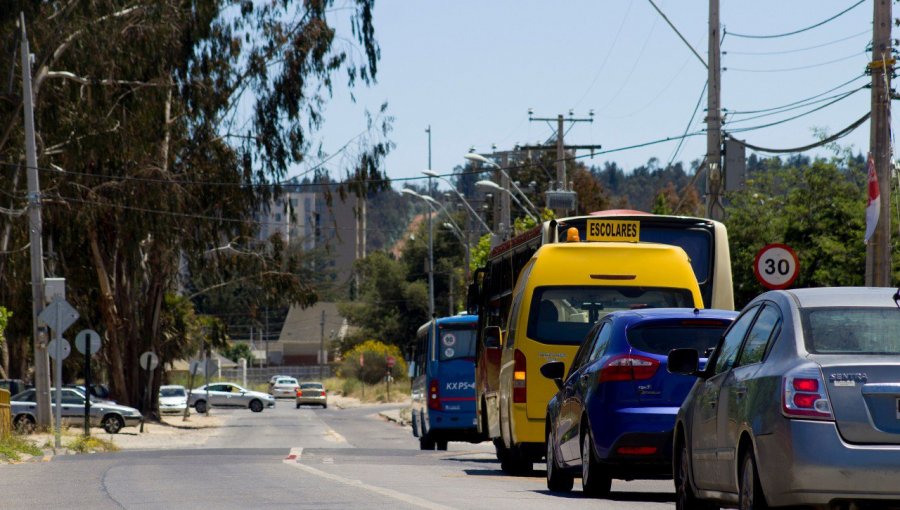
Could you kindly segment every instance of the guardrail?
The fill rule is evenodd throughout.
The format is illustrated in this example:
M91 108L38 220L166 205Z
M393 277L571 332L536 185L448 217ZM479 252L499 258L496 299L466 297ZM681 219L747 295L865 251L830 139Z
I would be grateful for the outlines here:
M0 389L0 437L7 438L11 435L12 430L11 417L10 396L10 392L4 389Z

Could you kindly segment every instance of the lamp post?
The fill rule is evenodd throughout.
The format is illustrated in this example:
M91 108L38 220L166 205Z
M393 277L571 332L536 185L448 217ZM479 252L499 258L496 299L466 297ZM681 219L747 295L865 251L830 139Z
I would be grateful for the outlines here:
M482 180L475 183L476 187L485 190L501 191L510 195L510 196L516 203L520 207L524 210L529 217L537 223L539 223L538 218L509 190L490 180Z
M509 175L500 165L481 155L476 153L468 153L464 155L465 159L478 162L492 166L498 170L509 180L510 184L517 193L519 193L532 210L526 209L516 198L516 202L534 218L533 212L537 215L538 208L528 199L527 195L523 192ZM506 190L515 200L515 195L507 190ZM496 186L500 189L505 189L498 185Z
M437 178L447 183L452 191L458 196L471 214L478 220L488 233L493 234L493 232L482 218L481 218L464 197L455 187L451 182L432 170L427 169L422 171L424 175Z
M431 211L429 211L429 219L428 224L429 228L428 243L428 266L427 270L428 274L429 312L429 317L434 317L434 290L433 267L433 235L431 226ZM428 203L425 196L418 194L414 190L407 188L403 188L400 193L420 198ZM431 205L429 202L429 208L432 209Z

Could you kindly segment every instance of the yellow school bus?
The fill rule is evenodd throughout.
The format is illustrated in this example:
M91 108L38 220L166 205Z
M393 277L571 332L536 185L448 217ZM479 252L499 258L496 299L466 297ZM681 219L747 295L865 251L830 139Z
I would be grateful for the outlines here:
M568 242L547 244L539 248L523 267L512 292L506 331L497 326L487 327L484 336L499 339L500 361L498 391L489 397L485 407L498 413L499 437L495 441L502 469L509 472L529 472L533 462L539 461L545 453L545 423L546 407L556 390L553 382L541 376L539 368L550 360L564 361L567 370L572 358L591 326L602 316L616 310L669 307L703 307L703 299L688 256L681 247L654 243L610 242L598 243ZM574 240L579 236L573 230Z

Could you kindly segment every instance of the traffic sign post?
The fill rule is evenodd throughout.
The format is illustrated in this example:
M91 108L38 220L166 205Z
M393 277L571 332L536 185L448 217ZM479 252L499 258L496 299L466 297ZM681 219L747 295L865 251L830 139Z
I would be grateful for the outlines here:
M140 366L148 372L147 385L144 397L144 410L141 421L140 432L143 433L144 419L149 412L149 409L152 402L151 391L154 371L158 365L158 357L153 351L147 351L142 353L139 359Z
M39 314L39 319L48 325L53 332L54 338L48 345L48 353L55 361L54 377L56 386L55 427L55 448L61 448L61 419L62 397L62 360L69 355L71 348L66 340L62 337L62 333L78 320L80 315L66 300L58 296Z
M786 244L774 243L765 246L757 252L754 262L754 275L763 286L771 290L785 289L791 286L799 274L799 260L795 252Z
M84 355L84 371L85 389L86 395L84 409L84 435L90 437L90 413L92 385L91 378L91 356L100 350L101 342L99 334L95 331L90 329L84 329L77 334L75 340L76 349Z

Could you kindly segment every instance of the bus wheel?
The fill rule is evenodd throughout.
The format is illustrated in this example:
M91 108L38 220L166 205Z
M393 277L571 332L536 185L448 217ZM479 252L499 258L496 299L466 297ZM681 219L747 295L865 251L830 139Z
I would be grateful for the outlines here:
M508 452L503 443L502 438L494 438L493 441L494 446L497 460L502 463L508 454Z
M533 469L533 459L520 447L515 445L507 450L507 453L501 461L501 469L509 474L522 475L527 475L531 473Z
M436 443L437 450L446 451L448 446L448 441L446 440L437 440Z
M420 450L435 450L435 442L433 438L430 433L426 433L419 438Z

